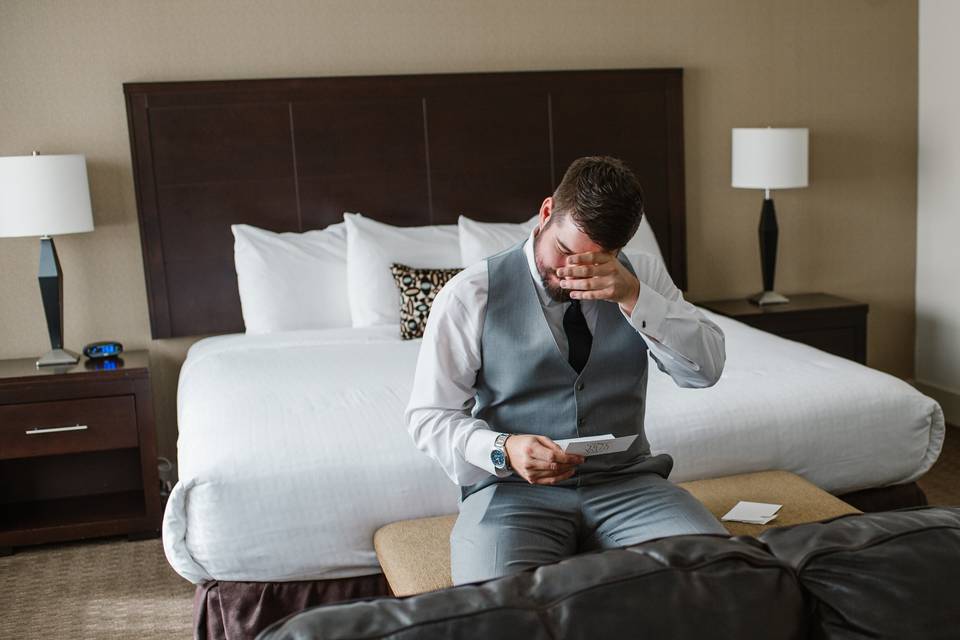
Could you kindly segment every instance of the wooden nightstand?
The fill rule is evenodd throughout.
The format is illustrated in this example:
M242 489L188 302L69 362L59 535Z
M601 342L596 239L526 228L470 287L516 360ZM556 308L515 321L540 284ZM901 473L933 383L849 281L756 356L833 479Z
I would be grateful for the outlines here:
M869 305L848 299L821 293L787 295L791 302L780 304L757 306L744 299L720 300L695 303L699 306L740 321L765 331L810 345L825 351L866 364L866 319Z
M157 534L161 517L154 422L147 351L124 352L115 368L92 369L84 357L77 366L36 368L34 358L0 361L0 554L11 553L12 547L100 536L126 534L134 539Z

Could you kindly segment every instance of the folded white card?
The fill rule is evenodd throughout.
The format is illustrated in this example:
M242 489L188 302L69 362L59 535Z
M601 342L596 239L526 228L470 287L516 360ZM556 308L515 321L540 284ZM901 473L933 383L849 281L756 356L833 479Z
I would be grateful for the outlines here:
M560 445L564 452L587 457L595 455L600 455L625 451L631 446L637 435L615 437L611 434L558 440L554 441Z
M764 503L744 501L739 501L736 505L721 518L721 520L742 522L756 524L766 524L777 517L777 513L782 506L778 504Z

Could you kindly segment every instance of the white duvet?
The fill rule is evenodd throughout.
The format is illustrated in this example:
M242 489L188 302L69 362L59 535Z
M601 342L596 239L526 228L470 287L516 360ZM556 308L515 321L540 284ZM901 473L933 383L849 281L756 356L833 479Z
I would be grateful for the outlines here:
M171 566L187 580L280 581L348 577L379 572L372 542L374 530L391 521L457 512L458 491L436 464L414 447L401 418L411 387L420 340L400 341L396 326L357 329L336 329L253 336L234 334L203 339L192 346L181 371L178 390L179 480L168 502L163 523L163 546ZM944 417L938 404L900 379L704 310L725 331L727 358L721 381L709 389L679 389L651 360L647 394L646 431L654 454L668 452L676 463L669 479L675 482L767 469L789 469L834 494L912 481L925 474L939 455L944 435Z

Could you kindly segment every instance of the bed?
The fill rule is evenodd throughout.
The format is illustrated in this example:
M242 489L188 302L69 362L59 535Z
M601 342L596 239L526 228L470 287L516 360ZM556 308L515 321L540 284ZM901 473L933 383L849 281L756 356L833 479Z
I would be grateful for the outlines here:
M459 490L431 460L415 448L401 419L412 382L420 340L400 340L396 325L358 329L303 331L261 336L230 335L207 338L192 345L180 376L178 395L180 480L169 500L164 521L164 545L172 567L198 585L210 580L270 582L354 577L380 572L372 544L374 530L391 521L456 513ZM646 428L653 454L669 452L676 462L670 480L680 482L767 469L787 469L838 495L867 488L908 483L922 476L938 457L944 434L944 420L938 404L898 378L704 310L724 331L728 356L721 382L707 389L681 389L653 366L648 383Z
M388 521L455 512L458 492L436 465L415 449L401 421L420 341L400 341L397 325L245 335L239 300L230 225L239 222L283 232L317 229L340 221L344 211L362 211L396 226L455 224L462 211L488 222L521 222L550 193L570 160L599 152L620 157L638 174L645 189L646 213L669 271L679 288L687 289L681 69L630 69L125 84L125 90L152 335L156 338L217 334L194 343L182 368L177 396L179 481L168 501L163 524L164 549L173 568L198 585L195 606L197 637L248 635L292 611L323 602L388 593L372 549L372 531ZM908 506L926 501L915 482L937 459L945 432L939 405L891 376L705 311L727 334L727 363L721 383L707 390L682 390L654 368L649 380L646 428L654 452L669 452L675 459L674 482L777 467L791 470L864 509Z

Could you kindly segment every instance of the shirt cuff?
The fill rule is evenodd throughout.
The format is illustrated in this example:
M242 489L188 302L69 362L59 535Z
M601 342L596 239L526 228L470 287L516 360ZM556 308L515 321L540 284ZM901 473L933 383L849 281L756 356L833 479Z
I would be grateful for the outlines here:
M700 367L697 363L678 353L663 343L663 326L668 310L669 301L654 289L641 282L641 290L632 314L629 318L621 307L621 312L631 325L646 338L651 349L672 360L680 362L695 371L699 371Z
M668 300L654 289L641 281L640 292L632 313L629 317L621 310L632 326L638 331L660 342L662 338L661 328L668 309Z
M500 433L489 429L478 428L469 435L466 445L465 458L471 464L501 478L510 475L511 471L507 469L498 470L494 466L490 456L494 448L495 441Z

